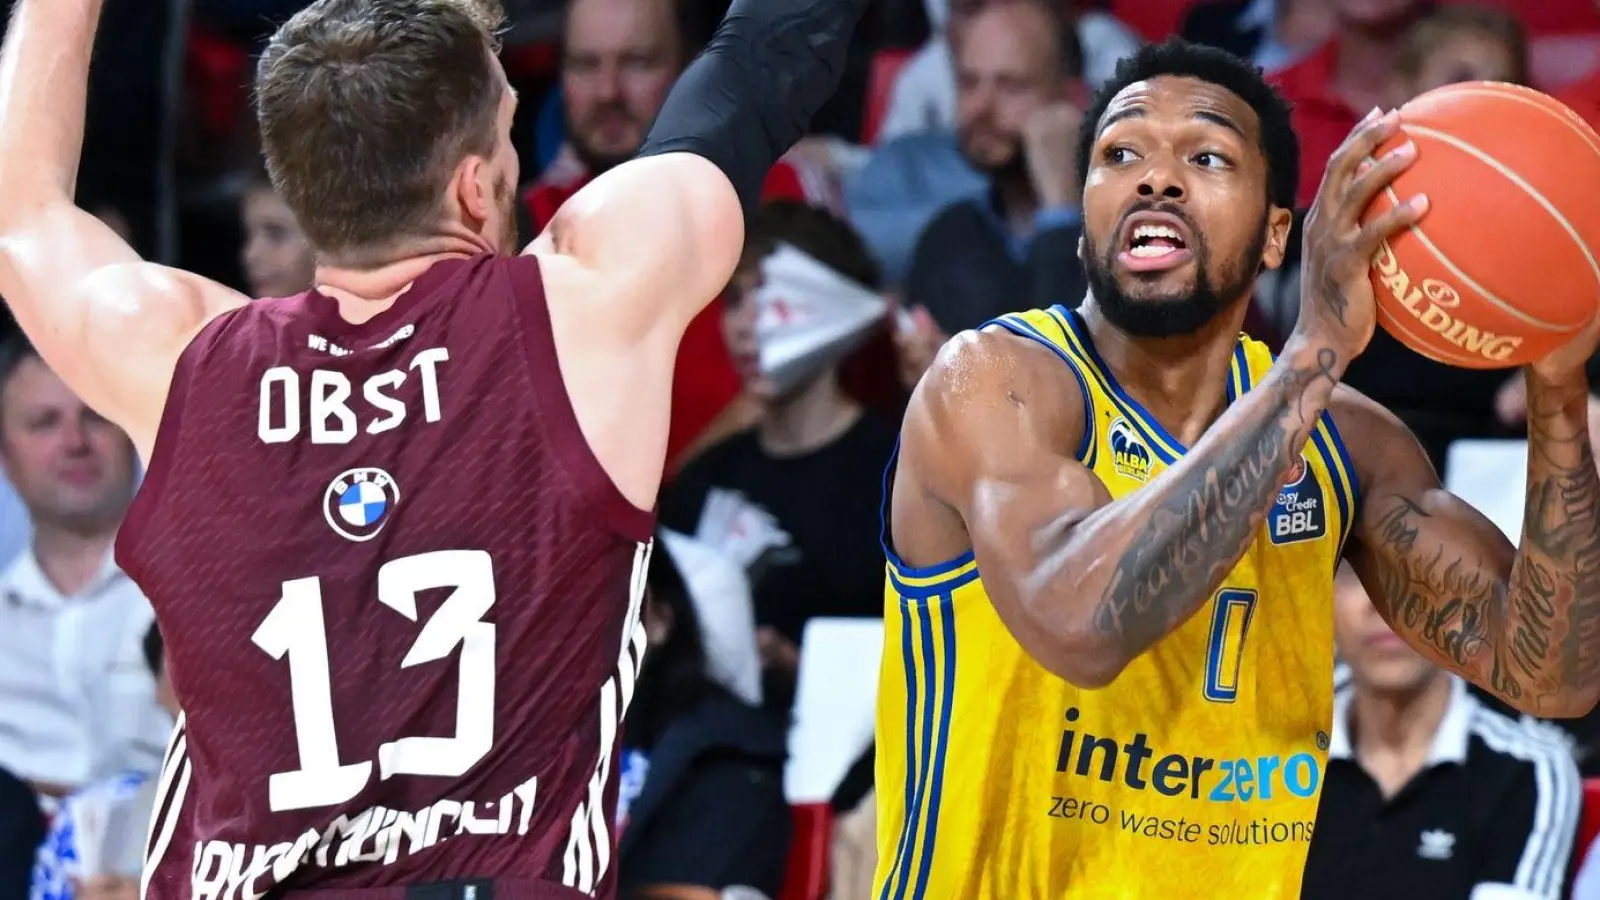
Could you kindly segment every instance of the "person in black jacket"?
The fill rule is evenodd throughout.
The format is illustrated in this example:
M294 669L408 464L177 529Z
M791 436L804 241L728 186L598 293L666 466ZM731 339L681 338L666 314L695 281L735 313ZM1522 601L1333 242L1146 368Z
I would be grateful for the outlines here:
M659 539L648 569L645 621L650 643L629 714L624 743L618 815L620 820L619 873L623 900L649 895L652 889L703 889L708 898L729 887L752 888L774 898L781 891L792 827L791 814L782 789L786 737L780 722L742 702L707 676L706 654L696 609L682 577Z

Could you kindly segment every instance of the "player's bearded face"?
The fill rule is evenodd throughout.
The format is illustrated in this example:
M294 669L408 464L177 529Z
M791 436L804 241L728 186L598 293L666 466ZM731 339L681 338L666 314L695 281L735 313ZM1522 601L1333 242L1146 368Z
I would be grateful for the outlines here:
M1248 242L1233 254L1221 259L1204 226L1178 204L1142 200L1127 210L1110 235L1097 237L1085 231L1083 257L1088 284L1097 305L1110 322L1128 334L1145 337L1167 337L1191 333L1203 327L1239 299L1249 295L1261 266L1265 247L1268 209L1262 210ZM1130 271L1118 262L1125 248L1128 217L1140 212L1161 212L1177 217L1187 228L1188 249L1193 263L1178 268L1147 272Z

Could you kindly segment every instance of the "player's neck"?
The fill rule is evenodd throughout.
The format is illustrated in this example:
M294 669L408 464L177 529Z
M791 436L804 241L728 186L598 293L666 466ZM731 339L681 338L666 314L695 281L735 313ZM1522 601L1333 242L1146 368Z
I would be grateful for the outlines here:
M1142 337L1128 334L1106 319L1091 296L1080 309L1099 355L1120 384L1166 429L1186 446L1193 446L1227 405L1227 385L1234 349L1246 309L1244 302L1234 304L1195 332L1166 338Z
M1352 699L1349 722L1354 752L1358 761L1388 795L1398 791L1425 763L1436 733L1448 709L1451 697L1450 677L1441 671L1413 690L1381 691L1358 687Z
M44 576L59 593L67 597L76 596L90 586L105 564L116 534L115 528L86 532L56 527L36 521L32 547L35 557Z
M832 443L849 430L859 419L863 409L838 384L836 373L829 373L791 395L773 403L767 409L757 430L758 439L764 452L774 457L794 457L813 452Z
M315 284L318 291L338 302L341 317L353 324L362 324L390 307L399 296L421 275L434 264L444 260L470 257L484 251L484 247L454 236L442 236L414 249L402 258L378 265L362 267L320 264L315 271Z

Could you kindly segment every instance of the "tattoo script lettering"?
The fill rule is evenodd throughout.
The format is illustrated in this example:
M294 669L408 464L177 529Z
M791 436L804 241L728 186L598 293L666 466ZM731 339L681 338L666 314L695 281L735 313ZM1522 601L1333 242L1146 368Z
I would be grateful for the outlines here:
M1495 693L1527 710L1572 713L1571 696L1593 696L1600 687L1600 481L1581 417L1573 412L1583 397L1530 391L1530 451L1529 484L1520 553L1507 579L1503 573L1503 559L1479 559L1453 549L1474 542L1455 539L1453 529L1470 526L1441 522L1411 500L1396 496L1369 499L1377 523L1366 536L1368 564L1379 580L1373 600L1385 605L1390 623L1418 638L1461 671L1478 678Z
M1236 429L1217 450L1208 454L1206 465L1167 475L1180 478L1118 561L1096 609L1094 623L1099 633L1113 637L1130 657L1144 651L1194 613L1248 548L1289 468L1324 405L1306 397L1313 383L1326 381L1325 392L1337 384L1338 359L1333 350L1323 348L1311 365L1287 370L1259 389L1274 391L1282 403Z

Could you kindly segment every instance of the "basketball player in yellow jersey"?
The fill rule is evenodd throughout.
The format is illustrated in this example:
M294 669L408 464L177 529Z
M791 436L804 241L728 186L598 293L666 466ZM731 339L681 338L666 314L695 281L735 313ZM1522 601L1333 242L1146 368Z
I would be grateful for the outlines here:
M1531 714L1580 716L1600 697L1600 483L1587 434L1585 360L1596 347L1596 329L1529 368L1529 498L1520 551L1473 509L1444 491L1420 446L1393 416L1337 382L1374 332L1374 299L1366 268L1383 240L1427 214L1420 197L1362 228L1362 210L1415 156L1409 144L1375 161L1369 156L1398 126L1392 114L1370 116L1333 157L1304 233L1302 305L1296 328L1279 359L1238 333L1258 270L1281 265L1288 240L1298 154L1285 103L1251 67L1225 54L1176 42L1145 49L1124 64L1085 114L1080 155L1089 297L1081 307L1017 314L951 340L914 393L888 498L890 568L877 749L880 837L877 900L1059 900L1063 898L1297 898L1331 729L1331 585L1338 559L1348 558L1393 629L1430 658Z

